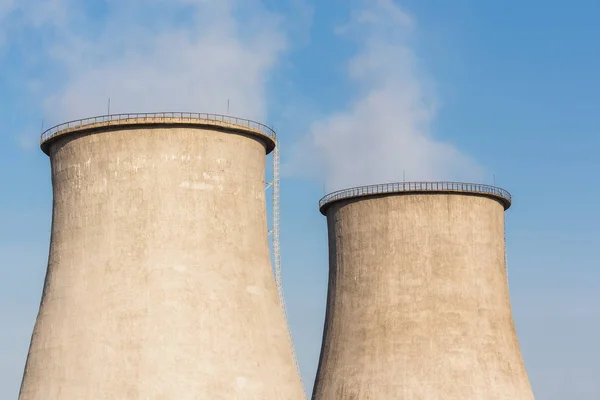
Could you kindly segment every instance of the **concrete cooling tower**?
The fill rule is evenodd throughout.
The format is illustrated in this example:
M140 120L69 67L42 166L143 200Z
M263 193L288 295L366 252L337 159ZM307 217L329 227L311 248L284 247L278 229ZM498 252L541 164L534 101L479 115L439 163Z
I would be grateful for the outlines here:
M320 361L313 396L317 400L501 400L530 400L534 398L521 354L510 305L505 259L504 212L511 204L511 197L506 191L485 185L429 182L388 184L363 187L333 193L321 199L320 210L327 218L329 241L329 283L326 317Z
M63 124L44 133L40 147L50 158L53 189L52 229L48 265L39 312L32 337L19 398L23 400L142 399L168 400L225 399L303 400L304 395L285 318L271 268L265 198L265 156L275 148L275 133L264 125L230 117L185 113L112 115Z

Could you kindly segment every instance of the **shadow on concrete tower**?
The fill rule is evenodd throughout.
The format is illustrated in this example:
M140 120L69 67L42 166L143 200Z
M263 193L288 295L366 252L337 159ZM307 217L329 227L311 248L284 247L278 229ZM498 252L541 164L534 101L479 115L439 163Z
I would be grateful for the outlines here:
M383 184L334 192L320 200L320 211L327 216L329 244L329 282L327 308L320 362L313 393L315 400L346 399L375 400L403 399L486 400L530 400L534 398L523 362L510 306L505 257L504 212L511 204L510 194L501 189L484 185L441 182Z
M20 400L141 399L303 399L304 395L270 265L265 198L265 156L275 148L275 133L264 125L231 117L186 113L160 113L100 117L63 124L44 133L40 147L50 156L53 190L53 215L49 260L40 309L34 329L20 393Z

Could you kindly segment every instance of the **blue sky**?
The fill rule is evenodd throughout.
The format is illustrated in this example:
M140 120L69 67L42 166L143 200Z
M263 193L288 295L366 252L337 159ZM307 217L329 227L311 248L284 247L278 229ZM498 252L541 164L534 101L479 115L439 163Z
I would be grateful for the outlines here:
M596 341L600 334L600 276L597 249L600 244L599 174L600 47L599 2L590 0L565 1L403 1L227 0L223 1L177 0L91 0L84 3L71 0L0 0L0 188L0 378L0 398L16 398L39 301L47 259L51 213L51 188L48 159L36 146L40 129L70 119L104 114L109 96L112 112L179 110L224 113L230 98L232 114L268 123L276 128L281 142L284 176L282 182L282 250L285 291L296 348L306 387L311 389L318 360L326 295L327 263L326 223L316 204L325 191L350 185L400 180L404 170L408 179L462 179L498 184L513 193L514 205L507 213L507 240L511 297L523 355L537 399L600 399L600 348Z

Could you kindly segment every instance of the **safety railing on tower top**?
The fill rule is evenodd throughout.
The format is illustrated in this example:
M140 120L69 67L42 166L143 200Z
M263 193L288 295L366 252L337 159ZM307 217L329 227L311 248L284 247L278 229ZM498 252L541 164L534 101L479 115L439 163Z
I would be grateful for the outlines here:
M454 182L400 182L396 183L392 183L372 185L357 187L337 191L324 196L319 202L319 210L328 204L340 200L364 196L384 194L419 192L454 192L469 193L493 196L499 198L504 205L505 209L509 208L512 202L512 197L510 193L503 189L493 186L481 184Z
M44 131L41 136L41 144L62 132L71 129L80 128L87 125L102 124L110 125L111 122L125 123L129 121L141 122L145 121L154 122L163 118L167 122L179 122L202 123L203 121L229 124L243 126L260 132L276 141L276 135L273 129L261 123L246 119L224 115L204 113L180 112L157 112L155 113L134 113L105 115L75 120L60 124Z

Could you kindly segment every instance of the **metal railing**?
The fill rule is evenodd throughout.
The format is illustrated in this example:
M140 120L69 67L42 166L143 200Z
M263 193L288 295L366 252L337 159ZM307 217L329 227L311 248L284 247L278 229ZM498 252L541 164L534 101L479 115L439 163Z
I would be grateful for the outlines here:
M323 212L323 207L330 203L340 200L357 197L381 194L388 194L408 192L454 192L479 194L492 196L500 199L507 210L510 206L513 200L511 194L506 190L493 186L481 184L454 182L398 182L357 187L337 191L324 196L319 202L319 209Z
M75 120L63 123L46 130L42 133L40 142L43 143L67 130L85 127L86 125L103 124L110 125L111 122L141 122L146 121L151 122L155 122L162 119L166 122L188 122L192 123L196 122L200 123L204 121L217 122L245 127L258 131L276 141L276 135L273 129L261 123L250 120L225 115L204 113L178 112L156 112L154 113L134 113L105 115Z

